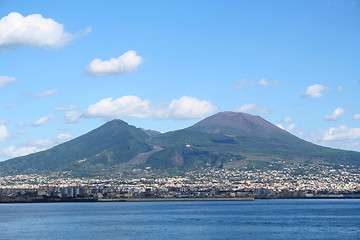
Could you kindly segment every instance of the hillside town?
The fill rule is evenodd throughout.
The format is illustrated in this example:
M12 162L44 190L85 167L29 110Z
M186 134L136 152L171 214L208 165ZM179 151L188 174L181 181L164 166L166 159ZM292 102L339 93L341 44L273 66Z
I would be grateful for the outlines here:
M155 177L146 177L127 179L121 177L104 179L98 178L80 178L44 176L34 174L24 175L4 176L0 178L0 202L45 202L68 201L110 201L158 199L210 199L215 198L219 199L242 198L252 199L303 198L360 198L360 170L349 166L340 166L336 169L326 165L309 166L296 163L291 166L276 170L261 171L257 169L228 170L224 169L211 169L207 171L194 171L186 172L180 176L153 178ZM143 170L149 174L151 169ZM274 162L274 165L282 163Z

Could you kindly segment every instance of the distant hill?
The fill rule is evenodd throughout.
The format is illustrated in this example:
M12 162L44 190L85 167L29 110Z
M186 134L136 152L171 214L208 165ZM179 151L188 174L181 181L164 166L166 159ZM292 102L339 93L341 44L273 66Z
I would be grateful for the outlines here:
M46 173L67 171L79 175L104 175L126 170L151 168L163 171L184 170L215 168L240 168L249 164L256 167L266 167L271 161L298 162L313 164L343 164L360 165L360 152L340 150L319 146L303 140L276 126L260 117L238 112L220 112L203 120L188 128L161 134L156 131L145 130L131 126L120 120L113 120L86 134L45 151L0 162L0 172L7 174L41 172Z
M152 155L148 162L151 166L156 167L161 161L165 164L161 167L172 166L181 166L190 167L194 165L203 167L210 166L221 166L230 161L234 162L238 161L243 162L244 159L255 159L270 160L274 159L290 161L298 161L334 163L360 165L360 153L358 152L333 149L316 145L301 139L278 127L258 116L254 116L249 114L236 112L220 112L203 120L196 124L188 128L159 135L153 138L152 142L164 148L165 149Z
M95 173L99 172L103 169L108 169L115 165L123 163L128 161L140 153L152 150L152 147L145 142L149 137L145 132L120 120L113 120L106 123L100 127L90 132L79 137L44 151L8 160L4 162L0 162L0 172L11 173L49 172L56 171L68 171L88 173Z

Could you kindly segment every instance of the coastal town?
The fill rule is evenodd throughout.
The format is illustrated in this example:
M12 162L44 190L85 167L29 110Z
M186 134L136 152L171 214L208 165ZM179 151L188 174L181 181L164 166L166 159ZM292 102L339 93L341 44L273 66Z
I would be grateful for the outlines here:
M35 174L6 176L0 177L0 202L46 202L69 201L123 201L152 200L221 199L225 200L232 199L266 199L289 198L360 198L360 169L341 165L336 169L330 166L325 165L309 166L298 163L276 170L276 164L282 163L275 162L272 170L262 171L258 169L244 169L240 170L230 169L211 169L207 171L190 171L178 176L166 177L154 177L124 178L120 176L115 178L82 178L66 177L65 173L60 176L44 176ZM149 177L152 173L151 169L134 169L133 171L144 171Z

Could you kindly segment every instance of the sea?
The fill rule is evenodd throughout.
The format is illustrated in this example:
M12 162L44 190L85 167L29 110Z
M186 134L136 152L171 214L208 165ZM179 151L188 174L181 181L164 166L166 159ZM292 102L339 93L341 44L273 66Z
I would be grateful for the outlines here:
M163 202L108 202L46 203L0 204L0 240L29 239L138 239L288 239L294 240L299 239L360 239L360 199L297 199L295 200L266 200L244 201L207 201Z

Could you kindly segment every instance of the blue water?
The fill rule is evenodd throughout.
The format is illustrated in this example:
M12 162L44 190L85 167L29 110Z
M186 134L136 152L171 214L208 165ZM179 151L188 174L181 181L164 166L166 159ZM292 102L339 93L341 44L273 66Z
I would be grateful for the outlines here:
M360 239L360 200L332 200L258 200L251 202L150 202L137 203L133 202L101 203L60 203L16 204L0 204L0 240L11 239L92 239L293 239Z

